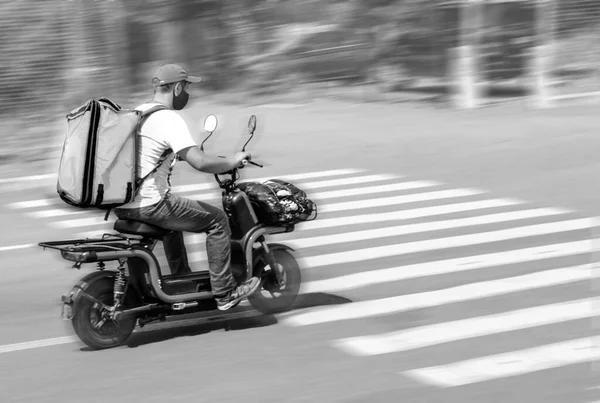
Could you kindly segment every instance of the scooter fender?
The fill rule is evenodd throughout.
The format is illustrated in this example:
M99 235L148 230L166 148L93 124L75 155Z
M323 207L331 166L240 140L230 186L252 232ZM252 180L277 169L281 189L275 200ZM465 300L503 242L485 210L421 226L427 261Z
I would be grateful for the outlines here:
M61 299L63 303L63 306L61 316L64 320L71 320L73 317L73 313L84 292L95 282L105 278L115 278L117 274L116 272L108 270L104 270L102 271L96 271L88 274L77 282L66 295L62 295Z

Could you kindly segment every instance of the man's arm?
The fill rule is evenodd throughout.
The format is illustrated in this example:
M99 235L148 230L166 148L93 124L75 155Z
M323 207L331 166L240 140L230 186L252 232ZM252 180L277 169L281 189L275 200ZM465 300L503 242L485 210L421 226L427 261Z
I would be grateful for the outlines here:
M221 158L205 154L200 148L199 146L193 146L180 150L178 153L179 156L195 169L199 171L213 174L218 173L223 173L231 170L239 166L241 161L236 156L225 158Z
M205 154L196 143L193 139L185 120L179 115L172 111L160 112L165 120L163 123L163 129L168 135L164 137L167 144L177 155L195 169L202 172L211 173L223 173L231 170L240 165L241 160L238 155L227 158L221 158Z

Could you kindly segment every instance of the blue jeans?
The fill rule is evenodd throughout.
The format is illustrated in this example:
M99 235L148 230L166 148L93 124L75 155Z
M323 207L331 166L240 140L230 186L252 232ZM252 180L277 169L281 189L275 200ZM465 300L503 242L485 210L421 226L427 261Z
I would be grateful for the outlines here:
M186 247L184 243L183 232L200 233L207 233L206 243L212 291L215 297L226 296L237 284L233 277L231 270L231 232L227 216L223 210L206 203L185 198L169 193L163 200L151 206L133 209L114 209L115 213L119 219L129 219L139 221L173 231L162 239L168 263L173 274L180 274L191 271L188 264Z

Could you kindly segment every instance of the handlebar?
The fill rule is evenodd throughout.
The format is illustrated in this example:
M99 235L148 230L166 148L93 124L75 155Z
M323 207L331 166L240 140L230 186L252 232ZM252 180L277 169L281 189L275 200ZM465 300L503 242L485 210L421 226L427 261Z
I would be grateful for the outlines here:
M239 177L235 178L239 168L235 168L226 172L214 174L215 179L221 188L235 187L234 183ZM249 163L253 165L258 167L263 168L263 165L254 162L246 159L242 160L242 165L245 166ZM228 180L221 181L218 175L231 175L232 179ZM221 158L227 158L222 156L218 156Z

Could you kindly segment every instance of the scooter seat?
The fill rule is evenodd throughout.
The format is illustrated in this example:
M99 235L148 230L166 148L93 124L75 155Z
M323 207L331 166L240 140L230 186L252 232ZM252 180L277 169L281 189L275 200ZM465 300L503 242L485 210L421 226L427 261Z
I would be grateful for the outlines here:
M138 221L132 220L124 220L118 219L114 225L114 229L119 232L129 234L140 235L144 237L156 238L160 239L171 231L152 225Z

